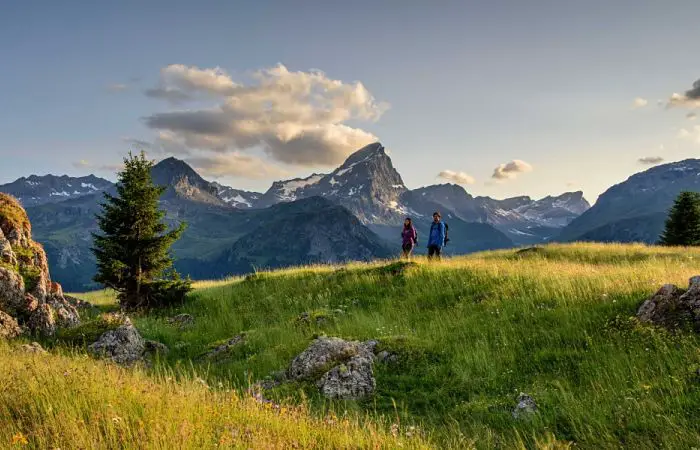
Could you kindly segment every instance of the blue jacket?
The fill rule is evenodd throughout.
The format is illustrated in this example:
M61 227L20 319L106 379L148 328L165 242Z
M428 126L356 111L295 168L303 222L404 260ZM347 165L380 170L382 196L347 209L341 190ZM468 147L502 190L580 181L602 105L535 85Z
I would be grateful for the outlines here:
M431 225L428 242L428 247L433 246L443 247L445 243L446 232L444 223L440 221L437 225L433 222Z

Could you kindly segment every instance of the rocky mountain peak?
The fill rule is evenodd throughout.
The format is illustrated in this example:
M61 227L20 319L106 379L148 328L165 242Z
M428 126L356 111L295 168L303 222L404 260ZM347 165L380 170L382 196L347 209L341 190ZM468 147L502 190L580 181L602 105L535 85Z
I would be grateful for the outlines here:
M154 166L151 171L152 179L156 185L165 186L168 188L162 198L167 199L174 197L179 197L188 200L208 204L220 206L226 205L218 196L218 188L211 183L205 180L190 166L185 162L174 157L170 157L161 161Z

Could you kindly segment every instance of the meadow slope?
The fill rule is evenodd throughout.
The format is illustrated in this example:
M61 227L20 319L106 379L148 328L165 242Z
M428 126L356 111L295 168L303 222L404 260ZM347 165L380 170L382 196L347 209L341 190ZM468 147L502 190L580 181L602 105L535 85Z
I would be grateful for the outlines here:
M94 371L84 389L96 391L103 383L99 373L123 373L162 390L163 404L180 389L195 389L189 380L200 376L209 386L235 386L243 391L250 383L284 370L315 336L324 335L363 340L378 339L383 347L399 356L395 363L376 365L377 391L373 399L357 402L323 400L312 386L290 382L266 391L266 396L289 405L302 405L315 419L303 417L313 441L344 448L353 432L359 446L374 446L373 435L352 429L331 442L333 431L313 428L330 416L377 421L384 433L394 423L394 434L421 434L435 446L467 448L562 447L574 442L580 448L688 448L700 441L700 377L700 338L691 332L670 333L638 323L632 317L641 302L666 282L686 287L690 276L700 274L700 250L623 245L574 244L546 246L538 251L518 254L515 250L481 253L433 264L419 258L416 265L405 268L390 262L333 267L321 266L262 273L250 277L198 284L185 306L156 314L134 316L135 323L145 337L163 342L172 349L150 374L120 372L72 355L61 340L44 343L55 346L62 364L79 364ZM0 370L2 376L17 376L21 368L36 377L61 378L47 365L25 357ZM540 411L529 420L516 420L510 415L520 391L533 395ZM214 344L243 333L246 340L217 362L201 358ZM165 320L178 312L194 315L194 325L182 331ZM0 420L20 429L27 423L16 418L16 410L0 407ZM112 309L113 297L104 291L81 296ZM48 395L35 417L48 413L52 400ZM177 414L190 414L194 424L200 411L189 412L184 402ZM183 381L188 388L162 380L161 373ZM216 389L207 396L223 398L226 388ZM41 434L47 429L40 424L27 432ZM413 437L406 445L424 445ZM313 320L298 320L306 311Z

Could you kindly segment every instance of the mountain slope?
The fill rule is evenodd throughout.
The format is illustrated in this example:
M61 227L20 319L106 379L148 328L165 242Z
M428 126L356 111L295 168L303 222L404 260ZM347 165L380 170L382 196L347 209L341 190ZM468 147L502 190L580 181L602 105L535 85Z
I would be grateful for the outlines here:
M198 262L202 277L218 277L234 274L247 273L260 268L271 268L320 263L336 263L348 261L368 261L378 258L386 258L395 255L386 245L384 241L360 222L356 217L345 208L320 197L313 197L282 205L273 206L251 223L250 231L241 237L227 250L210 262ZM199 274L194 268L190 268L189 273ZM182 261L181 266L187 265L191 261Z
M9 194L17 198L24 207L48 203L55 203L88 195L110 188L113 184L109 181L92 175L81 177L76 177L48 175L42 176L32 175L28 177L22 177L12 182L0 186L0 192Z
M600 196L595 205L563 229L557 239L562 241L587 240L592 236L588 233L595 231L595 239L605 241L624 241L629 236L644 236L643 242L655 242L663 229L663 221L656 220L651 224L646 222L648 215L666 214L679 193L683 191L700 191L700 159L689 159L682 161L660 165L630 177L625 181L610 188ZM625 220L623 232L619 226L601 227L618 222Z

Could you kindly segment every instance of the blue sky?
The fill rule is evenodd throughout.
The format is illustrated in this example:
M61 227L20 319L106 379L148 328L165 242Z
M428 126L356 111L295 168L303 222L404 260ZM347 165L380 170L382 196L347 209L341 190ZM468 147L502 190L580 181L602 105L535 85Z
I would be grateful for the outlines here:
M464 172L475 180L464 188L473 194L500 197L523 195L541 196L582 189L591 202L608 187L649 166L637 161L646 156L671 161L697 156L700 148L700 121L688 119L698 101L666 108L670 95L687 91L700 76L696 47L700 39L700 2L693 0L642 1L638 0L554 0L432 1L164 2L0 1L0 184L33 173L95 174L113 179L112 168L138 139L155 159L172 153L202 167L209 177L239 188L265 190L274 179L329 170L353 143L377 137L387 148L409 188L440 182L440 171ZM314 93L342 80L342 90L319 101L304 96L280 97L279 63L296 82L310 84ZM192 101L173 103L143 95L145 89L172 88L190 94ZM252 95L234 109L224 107L251 89L266 96L256 104ZM205 143L193 137L193 123L208 130ZM500 180L491 177L498 166L515 168ZM226 113L212 118L220 127L203 124L209 110ZM212 74L221 76L222 85L211 85ZM647 100L646 106L634 108L636 98ZM164 146L161 135L178 142ZM273 104L270 117L259 112Z

